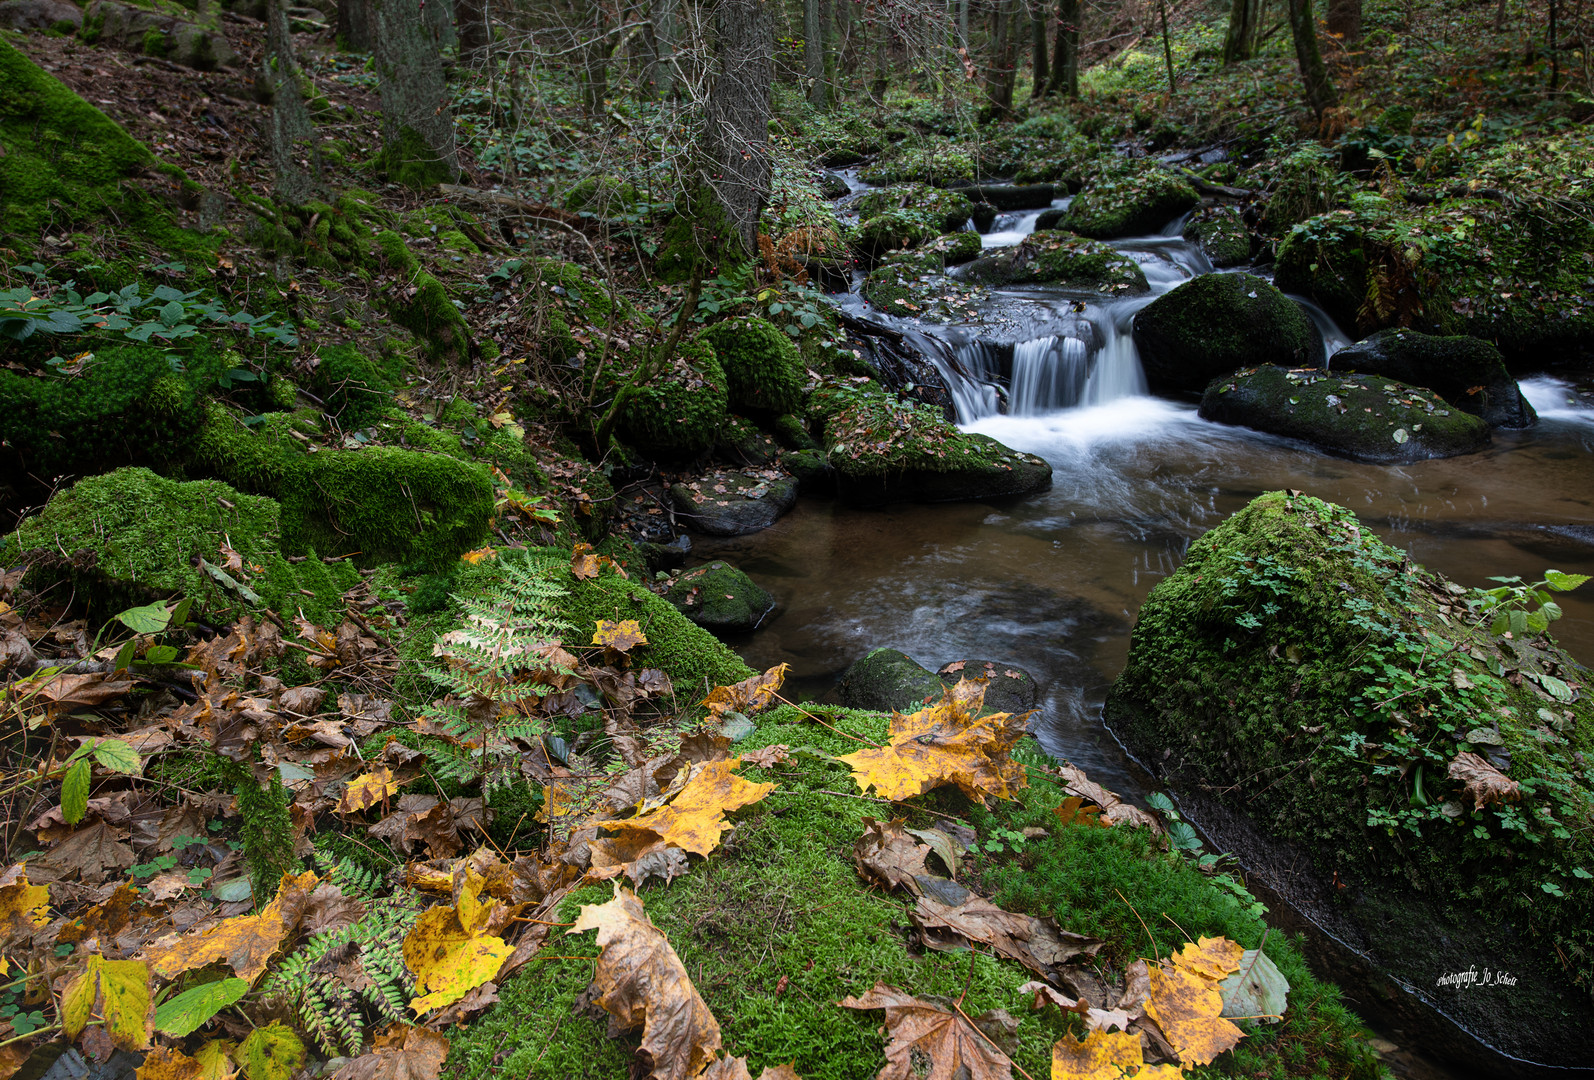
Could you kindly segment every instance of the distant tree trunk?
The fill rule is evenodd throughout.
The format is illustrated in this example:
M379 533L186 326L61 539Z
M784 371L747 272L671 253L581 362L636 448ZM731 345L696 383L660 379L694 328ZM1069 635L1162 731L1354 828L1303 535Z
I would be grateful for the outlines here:
M1017 42L1015 0L997 0L993 13L992 49L984 90L988 102L999 117L1012 114L1013 91L1016 74Z
M1078 98L1079 40L1080 0L1058 0L1057 15L1058 23L1049 89L1049 93L1061 93L1070 98Z
M838 7L842 0L820 0L820 10L821 52L824 64L824 76L827 93L827 105L834 104L839 94L837 75L837 39L842 19Z
M1225 64L1251 59L1254 53L1261 19L1261 0L1232 0L1223 56Z
M823 111L828 105L825 56L826 46L822 15L823 0L804 0L803 7L805 77L807 81L807 101L812 108Z
M362 53L371 52L373 45L372 37L374 20L371 0L339 0L337 7L337 21L336 36L341 47L349 51Z
M1550 0L1548 16L1548 46L1551 63L1551 71L1549 87L1552 91L1557 90L1559 82L1558 27L1557 23L1558 13L1558 0Z
M267 38L260 77L270 90L271 107L268 119L274 190L279 198L296 205L306 202L317 191L319 175L319 158L313 121L306 107L301 82L303 77L294 54L283 0L266 0Z
M764 0L719 0L715 13L716 67L706 106L703 147L711 172L709 185L747 255L756 255L759 217L769 195L772 170L768 133L774 43L771 13Z
M605 34L606 18L602 4L588 0L580 17L582 41L580 52L581 67L578 79L583 107L588 116L595 117L604 115L608 93L608 41Z
M1046 0L1041 0L1030 8L1032 44L1032 73L1033 77L1031 99L1036 100L1045 96L1048 91L1049 76L1048 53L1048 40L1046 20Z
M878 34L878 40L874 45L874 68L869 87L869 93L872 103L878 107L883 107L890 76L890 33L889 26L882 17L873 25Z
M1497 33L1502 32L1506 29L1507 9L1507 0L1498 0L1495 16L1493 29Z
M957 16L958 20L958 31L959 45L966 50L969 45L969 30L970 0L958 0Z
M675 12L676 0L653 0L649 22L645 31L648 42L648 59L643 76L645 97L657 97L666 101L674 96L674 60L676 44Z
M1361 41L1362 0L1329 0L1326 24L1328 31L1339 39L1347 51L1354 49Z
M474 67L483 64L488 58L492 32L488 21L486 0L456 0L455 9L459 55L463 62Z
M1288 13L1292 35L1308 104L1318 116L1338 105L1337 90L1329 76L1318 46L1312 0L1288 0Z
M440 55L430 27L426 25L419 0L374 0L374 55L383 120L383 167L391 180L419 189L457 180L460 174L452 115Z

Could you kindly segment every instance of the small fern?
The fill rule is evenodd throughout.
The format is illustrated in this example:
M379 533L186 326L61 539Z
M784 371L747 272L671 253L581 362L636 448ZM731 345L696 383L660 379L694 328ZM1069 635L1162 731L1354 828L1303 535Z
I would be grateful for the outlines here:
M329 880L367 905L367 913L354 924L316 934L280 963L263 988L267 997L273 997L295 1011L302 1030L313 1038L328 1055L357 1055L362 1048L367 1020L408 1022L413 1018L407 1007L415 986L403 959L403 944L421 908L406 890L381 896L382 876L348 860L334 862L329 856L317 855L317 861Z
M446 692L420 714L458 742L428 744L426 751L435 772L442 778L468 784L480 782L485 797L514 784L519 777L518 762L523 752L514 741L536 739L545 734L545 720L535 715L538 705L572 669L558 659L557 643L571 628L557 617L558 605L566 590L546 575L551 564L524 563L505 558L498 561L499 580L481 596L455 596L462 611L462 623L440 637L433 651L443 664L428 666L422 673Z

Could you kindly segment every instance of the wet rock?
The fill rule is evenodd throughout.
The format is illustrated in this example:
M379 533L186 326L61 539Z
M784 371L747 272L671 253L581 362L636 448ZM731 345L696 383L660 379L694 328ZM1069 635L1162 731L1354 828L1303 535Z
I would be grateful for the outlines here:
M988 203L976 202L971 209L971 221L977 232L981 234L988 233L993 226L998 213L996 207Z
M1492 427L1521 428L1533 425L1538 417L1507 370L1502 355L1491 343L1465 336L1436 337L1405 329L1388 329L1335 353L1331 363L1333 370L1375 374L1430 388L1458 409L1480 416Z
M696 531L719 536L740 536L760 531L770 526L795 503L798 482L789 478L772 479L769 474L754 474L731 471L710 474L690 483L672 485L670 494L678 519Z
M684 565L692 550L692 545L689 537L684 534L668 542L637 541L635 547L652 572L677 569Z
M1200 197L1186 180L1163 169L1144 163L1123 162L1103 169L1092 176L1070 205L1065 223L1070 230L1085 236L1102 239L1157 233L1171 221L1196 206Z
M945 665L935 673L947 685L955 685L960 678L981 679L987 683L983 706L983 711L1017 713L1036 709L1040 703L1040 688L1031 674L1020 668L990 660L966 659Z
M733 416L721 427L715 449L716 457L740 467L764 468L776 461L781 450L773 438L745 419Z
M894 649L882 647L875 649L851 666L843 676L838 691L842 701L847 707L884 711L910 712L941 698L944 691L943 681L904 653Z
M716 561L683 573L664 597L692 622L715 633L745 633L757 628L775 607L774 598L744 573L724 562Z
M1323 348L1319 334L1304 312L1275 287L1253 274L1206 274L1184 283L1154 301L1135 316L1133 334L1150 387L1157 392L1201 391L1211 379L1238 369L1263 365L1312 366L1322 362Z
M1489 427L1482 419L1456 409L1435 393L1377 376L1332 374L1318 370L1265 366L1214 380L1201 400L1201 417L1298 439L1339 456L1372 463L1401 463L1473 453L1490 445Z
M837 495L844 502L854 505L883 505L900 502L939 502L966 501L1030 494L1050 487L1053 468L1041 457L1012 450L985 436L968 434L967 439L983 444L983 459L976 464L952 465L946 468L909 468L897 473L876 473L853 470L831 457L837 469Z
M1063 224L1068 212L1066 208L1052 208L1043 211L1036 219L1034 229L1040 231L1063 229L1067 227Z
M1220 206L1196 212L1187 222L1183 231L1184 238L1198 244L1213 266L1220 269L1242 265L1248 262L1251 256L1251 241L1249 232L1244 222L1232 207Z
M924 184L905 184L870 191L861 196L853 205L862 220L867 220L892 210L910 210L924 214L939 223L942 232L951 232L962 229L969 220L973 206L970 197L961 191L951 191Z
M105 0L100 0L88 7L84 16L81 34L87 42L101 41L137 52L155 56L198 70L212 70L236 65L236 57L224 34L215 29L150 10Z
M67 0L4 0L0 5L0 27L15 30L36 30L51 29L67 23L74 29L82 27L84 19L83 11Z
M970 262L964 275L968 281L995 286L1041 283L1119 295L1133 295L1150 291L1143 271L1135 260L1104 243L1063 232L1050 231L1040 234L1033 234L1017 246Z
M822 197L831 200L842 198L849 194L851 189L846 180L834 172L825 171L819 177L819 189Z
M781 466L795 477L802 495L823 497L835 495L836 487L836 471L826 459L822 452L815 450L807 450L787 453L782 458Z
M917 247L933 239L944 231L941 219L932 214L912 209L890 209L863 220L849 232L848 244L866 259L876 259L889 252Z
M977 185L959 186L954 189L972 200L989 204L1001 211L1012 211L1034 209L1044 209L1051 206L1057 194L1055 187L1049 183L1021 185Z

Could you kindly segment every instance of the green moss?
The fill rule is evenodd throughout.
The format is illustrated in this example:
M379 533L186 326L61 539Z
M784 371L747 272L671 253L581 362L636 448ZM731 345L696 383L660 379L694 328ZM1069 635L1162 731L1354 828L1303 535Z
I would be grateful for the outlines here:
M452 182L456 177L438 154L414 128L404 124L400 129L396 140L383 148L377 159L379 168L392 182L418 190L431 189L439 184Z
M1068 229L1086 237L1105 239L1158 232L1172 220L1199 203L1198 195L1188 182L1163 168L1141 163L1122 162L1099 168L1090 178L1070 206L1064 222Z
M395 322L413 332L435 358L461 360L469 356L471 345L470 330L459 307L454 304L441 282L421 267L420 262L397 232L385 230L376 236L376 244L388 268L399 280L389 291L386 308Z
M933 239L941 233L940 223L934 215L913 209L894 209L885 211L862 221L849 232L848 243L868 257L877 258L888 252L919 246Z
M1191 217L1183 231L1184 238L1197 242L1215 268L1223 268L1241 265L1250 260L1251 242L1249 232L1239 214L1231 207L1223 206L1201 211Z
M220 478L241 489L258 494L275 495L280 491L283 478L295 459L303 454L302 444L290 432L295 431L319 433L319 413L309 409L299 413L265 413L252 429L230 410L216 401L205 406L205 420L195 437L188 467Z
M634 184L606 177L589 177L580 181L566 194L563 203L565 209L574 212L590 211L594 215L601 218L616 217L626 214L641 200L641 196Z
M801 408L805 378L799 353L790 336L764 319L752 317L739 317L713 324L700 333L700 338L711 346L727 380L728 403L731 407L751 409L774 413L791 413Z
M869 191L858 199L853 207L860 219L866 220L891 210L906 209L926 214L936 220L942 232L953 232L963 229L972 213L973 205L970 199L963 193L932 187L926 184L911 184Z
M722 207L708 190L696 189L690 193L677 199L677 212L666 222L655 257L655 275L664 283L677 283L729 272L746 262L748 257L734 228L725 217Z
M180 171L159 165L151 152L98 110L26 58L8 42L0 41L0 140L7 151L0 159L0 236L12 237L22 252L33 252L44 227L96 229L112 223L125 235L137 237L173 257L202 260L213 246L210 241L180 228L157 194L136 178L156 169L167 174L164 181L182 177Z
M285 616L301 615L311 623L322 626L334 626L343 607L342 597L362 581L359 572L352 561L345 559L326 561L312 554L293 563L279 553L272 552L264 558L260 575L251 584L269 607Z
M971 154L962 148L950 144L939 142L924 146L905 148L864 170L860 175L865 182L872 185L894 184L908 182L923 182L929 184L942 184L975 178L975 167Z
M727 379L713 348L703 336L680 343L668 369L637 390L625 405L623 426L626 438L644 453L668 456L689 456L707 451L713 446L728 414Z
M708 629L724 632L744 632L755 628L774 606L774 598L744 573L725 563L716 561L681 574L664 597L695 623Z
M319 347L312 385L323 402L326 413L336 419L340 427L350 431L366 427L392 405L394 388L402 375L402 362L396 355L369 357L354 346L345 344Z
M555 362L568 362L583 354L593 361L602 347L591 348L576 336L602 342L611 330L647 325L647 320L623 297L603 282L590 280L585 270L577 264L550 259L527 260L520 277L533 290L528 304L536 308L537 322L542 326L541 349L544 356Z
M1105 243L1053 229L1034 233L1013 249L976 261L970 265L967 279L997 285L1044 283L1071 289L1097 291L1118 295L1132 295L1150 291L1143 271L1135 260Z
M356 451L323 451L300 458L283 484L284 549L294 554L312 549L356 557L362 566L389 560L425 566L441 565L483 542L493 507L493 491L487 468L447 456L393 448L368 448Z
M480 255L480 250L472 240L462 231L454 229L440 232L437 236L439 246L448 251L463 255Z
M1135 316L1134 335L1151 389L1203 390L1210 380L1238 369L1276 364L1295 368L1322 362L1323 348L1320 335L1302 309L1266 280L1244 272L1200 275L1155 300Z

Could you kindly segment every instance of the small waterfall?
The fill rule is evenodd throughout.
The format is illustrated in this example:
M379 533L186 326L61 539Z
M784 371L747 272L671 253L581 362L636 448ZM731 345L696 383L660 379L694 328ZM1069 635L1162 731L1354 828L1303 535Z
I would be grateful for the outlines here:
M1100 314L1103 346L1093 352L1085 340L1069 335L1047 335L1009 345L977 340L961 343L944 356L929 339L925 353L932 359L952 394L960 424L1005 412L1014 416L1039 416L1076 407L1099 405L1122 398L1145 395L1148 389L1129 327L1135 306L1123 312L1115 308Z
M1076 338L1047 336L1016 344L1013 348L1012 374L1010 381L1010 413L1014 415L1034 415L1079 404L1090 374L1088 353L1085 343Z
M1122 398L1146 395L1149 391L1130 328L1131 314L1120 326L1115 318L1104 327L1106 340L1098 354L1081 398L1082 405L1099 405Z

